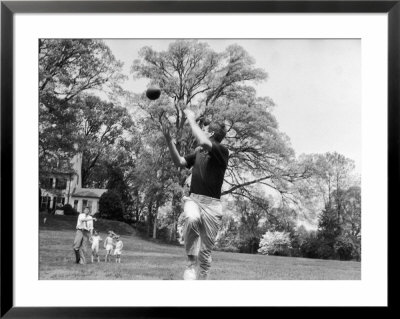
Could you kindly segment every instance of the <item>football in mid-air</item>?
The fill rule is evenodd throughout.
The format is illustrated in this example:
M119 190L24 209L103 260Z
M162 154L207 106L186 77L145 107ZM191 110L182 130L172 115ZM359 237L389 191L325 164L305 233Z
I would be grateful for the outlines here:
M151 100L155 100L159 98L161 93L161 92L160 88L156 87L149 87L146 91L146 96Z

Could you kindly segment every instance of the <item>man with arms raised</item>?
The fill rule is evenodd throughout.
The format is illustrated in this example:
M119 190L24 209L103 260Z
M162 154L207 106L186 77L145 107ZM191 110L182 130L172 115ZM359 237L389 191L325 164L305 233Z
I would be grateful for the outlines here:
M163 132L166 139L171 156L176 166L181 167L192 168L192 174L189 197L184 197L183 234L185 248L188 259L188 266L184 273L184 280L190 280L199 279L203 280L207 279L211 263L211 252L214 245L217 234L221 226L222 212L222 208L220 200L221 192L225 171L227 167L229 154L228 149L220 144L226 134L225 124L213 122L208 127L208 134L199 127L196 122L194 113L187 109L184 111L191 129L200 147L193 153L184 157L180 155L176 148L175 144L171 137L167 126L163 124ZM197 273L197 265L199 268Z

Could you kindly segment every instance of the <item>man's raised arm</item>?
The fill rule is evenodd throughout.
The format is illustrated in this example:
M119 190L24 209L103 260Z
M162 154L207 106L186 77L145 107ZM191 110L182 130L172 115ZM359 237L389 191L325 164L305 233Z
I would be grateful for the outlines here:
M166 140L172 159L174 163L177 167L186 167L187 163L184 157L181 156L176 148L175 144L170 135L169 129L167 125L163 123L162 128L162 130Z
M185 108L184 112L188 120L188 122L191 128L192 132L200 146L201 146L208 150L208 151L212 149L212 144L210 140L207 136L198 125L195 119L195 115L192 110L186 109Z

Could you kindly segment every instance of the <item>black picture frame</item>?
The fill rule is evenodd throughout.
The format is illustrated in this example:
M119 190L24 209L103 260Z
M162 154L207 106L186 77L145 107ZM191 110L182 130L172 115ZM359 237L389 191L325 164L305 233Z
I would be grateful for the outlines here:
M388 13L388 159L388 218L398 211L397 194L399 183L399 149L400 140L398 124L400 109L400 1L372 1L366 0L350 1L260 1L1 1L1 283L1 317L10 318L107 318L164 317L168 318L187 317L190 310L186 308L133 308L127 307L119 308L99 307L81 308L77 307L59 308L33 307L34 308L14 307L13 300L13 226L13 138L13 21L15 13L124 13L128 12L145 13L225 13L254 13L258 12L273 13ZM209 315L226 316L226 309L222 308L207 309ZM236 315L249 315L249 308L234 309ZM298 315L307 312L305 308L292 308ZM391 304L389 298L387 307L381 307L389 310ZM199 315L205 308L194 312ZM394 227L388 221L388 227Z

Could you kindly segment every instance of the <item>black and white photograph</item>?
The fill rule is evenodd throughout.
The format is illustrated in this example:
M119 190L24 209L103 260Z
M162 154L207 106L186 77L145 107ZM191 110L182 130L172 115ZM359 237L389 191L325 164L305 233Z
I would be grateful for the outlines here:
M361 159L362 155L361 78L361 39L267 39L226 39L192 38L188 39L42 38L38 40L39 188L39 274L40 280L361 280L362 247L361 228Z

